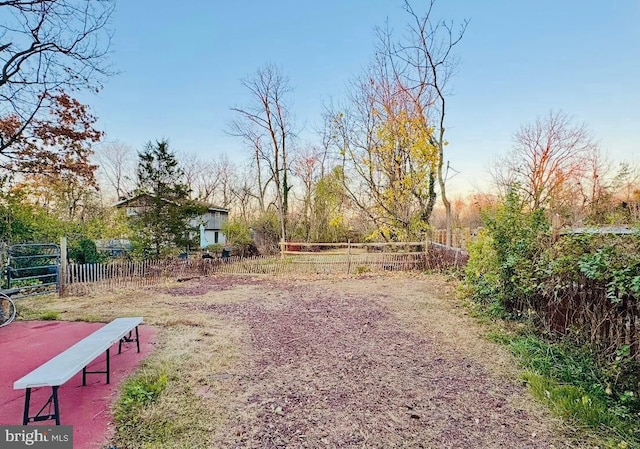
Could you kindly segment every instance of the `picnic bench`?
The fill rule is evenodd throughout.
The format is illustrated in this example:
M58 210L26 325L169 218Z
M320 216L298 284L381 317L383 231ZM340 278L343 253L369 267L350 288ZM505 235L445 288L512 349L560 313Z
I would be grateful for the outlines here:
M140 348L138 327L143 321L143 317L128 317L115 319L32 371L14 383L14 389L26 389L23 425L33 422L55 420L56 425L60 425L60 416L58 396L58 389L82 369L83 373L82 385L86 386L86 374L106 374L106 383L110 384L110 347L119 341L118 353L121 353L123 342L136 342L137 352L140 353ZM31 388L52 387L51 395L42 408L33 416L29 416L31 393ZM87 366L103 352L106 352L106 369L102 371L87 371ZM47 414L42 414L46 407L50 407ZM53 413L49 413L51 404L53 407ZM135 330L135 337L131 336Z

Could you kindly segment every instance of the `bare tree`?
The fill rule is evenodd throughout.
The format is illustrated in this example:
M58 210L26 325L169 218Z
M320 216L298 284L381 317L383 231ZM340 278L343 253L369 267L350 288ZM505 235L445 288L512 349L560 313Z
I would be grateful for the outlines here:
M270 181L274 183L275 193L281 228L281 239L285 241L287 219L289 203L289 192L291 188L288 177L289 173L288 161L290 149L290 144L294 135L292 123L287 102L287 96L291 91L288 80L276 66L269 65L259 69L253 76L242 81L243 86L247 88L251 96L251 103L245 108L235 107L231 109L240 115L240 119L233 122L230 127L230 133L252 143L255 159L258 164L264 163L267 167ZM260 166L258 166L258 176L260 176Z
M185 181L189 187L195 199L222 207L228 207L228 187L226 192L221 191L226 188L223 183L231 175L225 171L226 167L229 163L227 158L223 155L220 160L204 161L201 156L196 153L186 153L179 155L180 165L184 173Z
M375 130L375 109L371 101L373 97L367 94L368 85L365 80L361 79L355 81L350 92L349 105L344 107L333 105L325 114L325 118L336 152L340 157L340 162L343 175L341 179L345 192L349 197L352 203L368 221L381 230L384 224L371 206L371 182L375 181L374 168L371 164L362 164L363 157L366 161L370 149L374 144L376 135Z
M265 161L269 159L269 152L264 149L266 138L262 129L258 126L244 119L238 119L231 122L228 133L241 138L252 153L250 168L254 175L255 192L259 207L261 213L265 212L269 202L267 198L267 192L272 181L273 177L265 167L268 165Z
M610 207L617 210L619 214L622 213L621 219L626 220L626 224L638 222L640 215L640 168L637 164L633 164L628 162L622 162L617 169L617 172L610 182Z
M233 203L238 210L241 218L246 222L255 210L254 206L257 201L259 213L265 212L260 203L262 195L256 191L254 176L250 165L239 170L233 178L231 185L231 194L233 199Z
M570 187L580 181L585 175L597 145L584 124L575 125L566 114L559 112L551 112L546 116L537 118L535 122L523 126L514 134L515 148L498 162L500 177L495 181L508 180L522 192L525 200L529 202L531 208L535 209L548 206Z
M0 0L0 12L2 19L0 26L0 128L0 154L7 155L11 147L27 137L35 134L31 127L35 120L47 121L50 109L58 107L54 100L64 91L99 90L104 77L111 74L104 61L109 48L111 35L107 26L115 4L113 0Z
M222 155L219 159L215 160L213 164L214 172L217 179L217 188L215 191L215 201L217 205L226 208L230 207L234 199L233 192L234 186L238 173L238 169L234 163L225 155Z
M582 177L575 182L575 194L572 199L573 208L570 220L575 223L581 223L586 217L590 216L596 218L607 208L615 181L613 178L613 165L606 155L601 152L599 146L595 146L586 154L585 161L586 165Z
M180 152L175 154L177 157L184 176L184 181L194 196L198 199L202 199L199 187L201 176L200 176L203 171L211 175L211 168L196 152Z
M313 196L315 183L322 176L321 163L322 152L318 148L311 146L307 146L299 152L292 162L292 172L300 181L302 185L302 196L301 200L302 204L301 218L306 240L309 240L311 228L311 222L313 214Z
M117 199L122 199L131 193L134 187L135 179L135 171L137 163L137 158L134 150L129 146L121 142L108 142L98 147L95 155L99 165L99 174L113 190Z

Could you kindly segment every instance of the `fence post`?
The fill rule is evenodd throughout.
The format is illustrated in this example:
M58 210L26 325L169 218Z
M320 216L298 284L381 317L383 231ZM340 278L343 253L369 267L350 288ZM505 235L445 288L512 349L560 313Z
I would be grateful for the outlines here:
M424 268L425 272L428 268L429 252L429 238L428 233L424 232L424 241L423 245L424 253Z
M351 257L351 241L349 238L348 243L348 256L347 271L347 275L351 274L350 273Z
M60 242L60 263L58 277L58 284L59 296L63 296L66 285L67 263L67 237L61 237Z

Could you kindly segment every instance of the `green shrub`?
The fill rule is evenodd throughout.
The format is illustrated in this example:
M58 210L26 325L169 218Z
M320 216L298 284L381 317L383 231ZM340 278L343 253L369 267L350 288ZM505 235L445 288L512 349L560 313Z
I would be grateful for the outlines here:
M597 313L601 313L612 326L622 327L629 316L634 316L640 294L640 235L619 236L602 234L564 235L552 242L548 221L541 210L526 211L516 193L511 193L493 215L483 217L485 228L469 249L470 257L465 272L464 291L485 314L527 319L526 334L493 333L491 339L507 346L527 370L524 377L532 392L558 414L578 425L594 429L604 437L606 447L640 447L640 362L636 360L636 342L627 340L614 332L603 333L602 321L597 321Z
M227 238L227 244L231 246L231 255L244 257L249 256L254 256L259 254L251 234L252 229L247 222L236 219L227 222L223 228L223 231Z
M471 242L468 247L469 255L469 260L465 268L465 293L475 302L484 306L491 315L500 316L504 315L504 308L500 300L499 287L499 265L496 252L493 246L493 240L486 229L481 229L476 239Z
M259 216L256 220L252 222L251 227L253 229L254 243L261 254L274 254L280 251L279 243L281 238L281 233L279 221L277 214L273 211L269 210Z
M68 257L76 263L80 264L99 263L103 261L103 257L99 253L94 241L88 238L83 238L78 241L70 245L68 252Z
M539 276L537 264L549 242L550 234L550 226L542 210L526 211L520 198L515 191L511 191L502 205L498 207L494 215L484 214L483 219L486 226L477 240L471 245L469 262L467 267L465 283L475 299L491 308L496 314L501 311L514 312L516 303L533 300L539 288Z

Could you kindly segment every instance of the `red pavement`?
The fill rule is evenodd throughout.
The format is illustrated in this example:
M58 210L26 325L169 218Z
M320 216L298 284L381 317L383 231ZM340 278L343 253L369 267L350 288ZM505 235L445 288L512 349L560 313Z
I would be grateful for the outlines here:
M123 344L122 354L117 354L117 344L111 348L111 371L110 384L106 384L106 376L102 374L87 374L87 386L82 387L82 370L59 389L59 397L61 424L74 426L74 449L95 449L103 447L110 436L113 429L111 406L116 398L119 385L153 349L155 329L141 324L139 329L141 346L141 352L137 353L135 343ZM12 383L105 324L99 323L68 322L54 321L16 321L0 329L0 425L21 425L24 406L25 389L14 390ZM47 400L51 392L51 387L32 389L31 404L31 415L37 412ZM89 371L104 370L105 364L105 355L101 355L89 365ZM54 421L37 422L28 425L55 425Z

